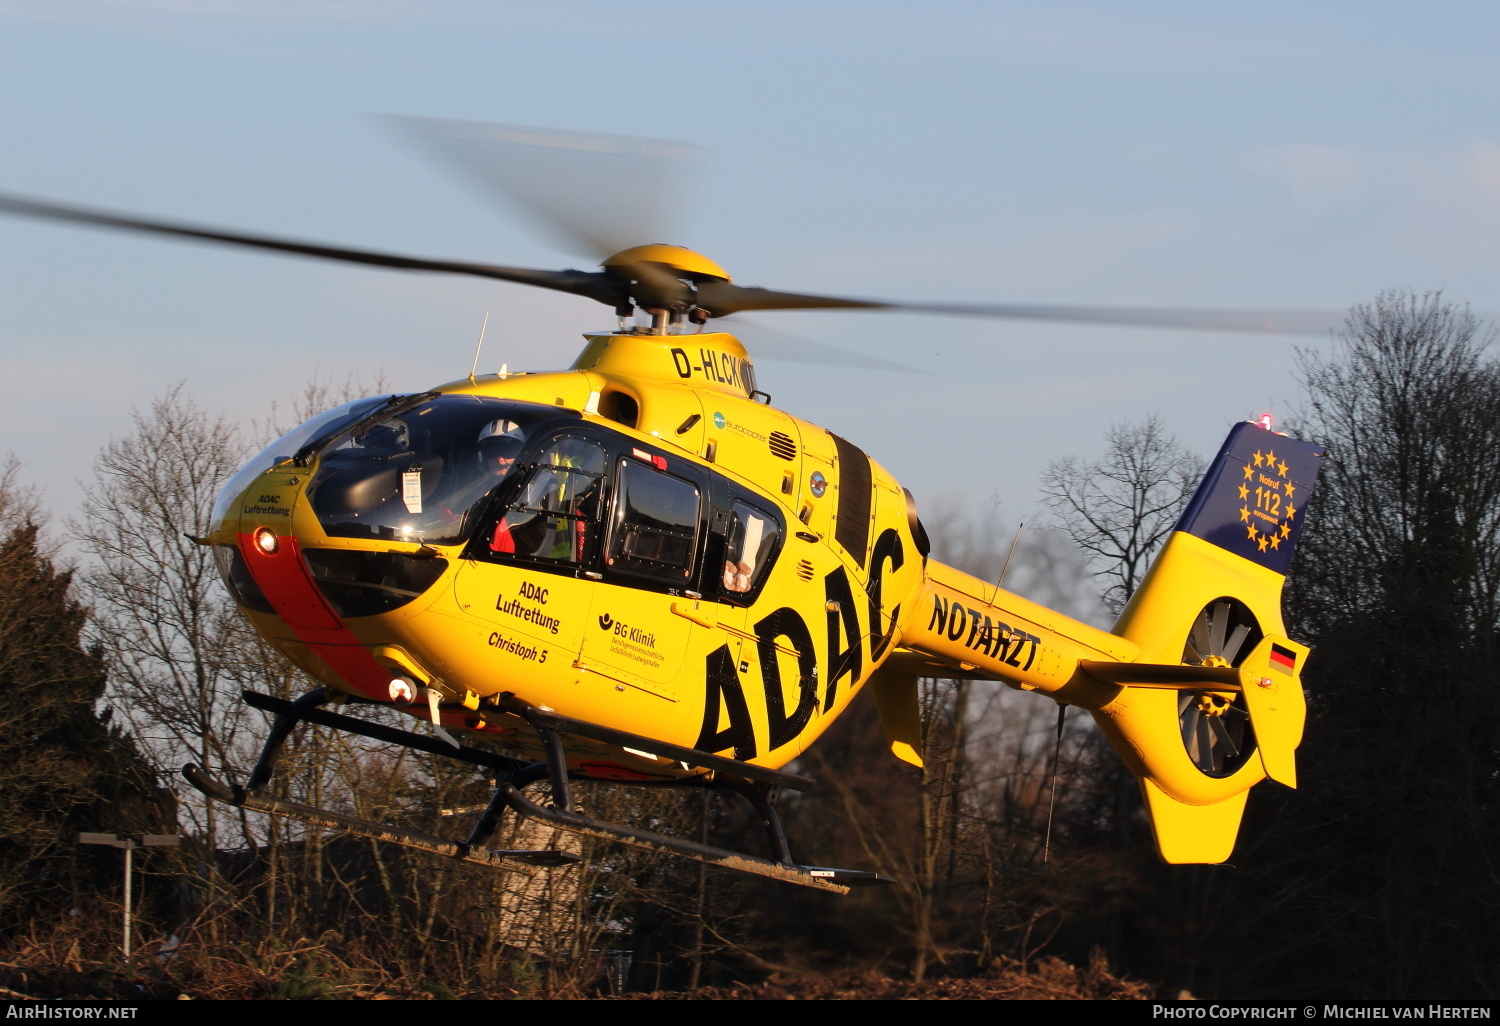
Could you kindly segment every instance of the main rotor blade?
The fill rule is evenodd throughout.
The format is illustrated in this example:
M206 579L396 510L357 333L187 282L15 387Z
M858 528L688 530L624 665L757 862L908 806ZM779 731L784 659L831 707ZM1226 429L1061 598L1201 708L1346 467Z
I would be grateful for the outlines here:
M618 305L628 300L626 285L609 273L572 270L556 271L420 258L246 233L87 208L68 206L0 193L0 212L32 217L262 249L336 261L399 269L463 274L520 283L584 296L609 305Z
M819 296L807 294L784 292L752 287L739 286L726 281L704 281L697 284L697 305L717 318L748 310L817 309L883 309L893 307L890 303L878 301Z
M927 372L907 365L882 359L777 330L757 321L736 319L733 334L749 345L757 362L764 360L823 366L839 367L921 374Z
M493 197L498 194L513 200L574 251L601 259L630 246L669 239L682 191L682 174L701 150L671 141L500 124L386 114L380 118L440 157L449 168Z
M1320 335L1342 323L1344 313L1332 311L1220 310L1165 308L1098 307L1070 305L913 303L800 294L745 287L726 282L705 282L698 286L698 304L715 316L724 316L744 310L807 309L869 309L969 317L992 318L1289 335Z
M897 303L889 303L885 307L896 310L957 316L1014 319L1233 332L1291 335L1322 335L1343 324L1344 311L1308 310L1221 310L1186 308L1102 307L1070 305Z

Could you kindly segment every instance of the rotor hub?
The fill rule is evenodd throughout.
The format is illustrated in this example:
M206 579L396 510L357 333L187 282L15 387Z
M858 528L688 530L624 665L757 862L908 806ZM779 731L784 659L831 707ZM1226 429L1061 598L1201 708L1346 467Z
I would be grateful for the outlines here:
M605 258L600 265L608 270L628 270L633 264L646 263L661 265L692 281L711 280L731 281L730 275L717 263L703 255L683 247L658 243L630 247Z
M1198 711L1205 716L1217 718L1225 715L1232 705L1233 695L1216 693L1202 693L1195 698Z

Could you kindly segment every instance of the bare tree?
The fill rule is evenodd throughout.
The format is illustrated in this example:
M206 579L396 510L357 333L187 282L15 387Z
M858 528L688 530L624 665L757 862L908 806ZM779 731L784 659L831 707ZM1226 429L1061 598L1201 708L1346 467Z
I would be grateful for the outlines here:
M1308 627L1326 632L1366 619L1377 610L1400 609L1407 629L1456 628L1464 640L1500 627L1500 391L1500 367L1485 353L1497 333L1483 330L1469 310L1444 302L1440 294L1387 293L1351 311L1334 354L1302 353L1299 365L1307 397L1300 427L1331 449L1315 501L1315 531L1306 555L1318 565L1316 574L1295 578L1301 602L1318 604Z
M1493 702L1500 673L1500 459L1500 366L1491 347L1497 335L1438 293L1388 292L1352 310L1330 351L1303 353L1300 365L1306 396L1297 432L1329 447L1288 581L1291 628L1316 645L1308 664L1309 724L1299 759L1315 786L1286 801L1254 860L1264 868L1220 900L1240 918L1239 948L1252 962L1226 950L1217 970L1237 985L1263 994L1251 972L1288 994L1342 993L1365 998L1496 996L1500 991L1489 969L1500 959L1500 946L1490 925L1500 898L1500 820L1500 719ZM1245 906L1279 911L1251 919L1242 914Z
M1201 472L1202 462L1168 434L1155 414L1139 424L1118 424L1108 430L1104 457L1092 463L1069 457L1050 463L1042 475L1042 494L1054 521L1087 556L1097 575L1109 583L1102 596L1113 613L1122 611L1192 493Z
M237 470L246 453L236 426L197 407L179 382L151 404L150 411L134 413L131 433L109 441L95 460L95 481L85 489L83 518L71 526L93 559L82 575L95 610L94 631L110 662L113 695L164 774L174 774L186 754L209 770L237 768L242 759L243 719L235 687L238 669L254 646L248 626L223 591L209 548L192 540L208 534L211 509L219 488ZM183 804L210 852L218 847L220 826L211 802Z

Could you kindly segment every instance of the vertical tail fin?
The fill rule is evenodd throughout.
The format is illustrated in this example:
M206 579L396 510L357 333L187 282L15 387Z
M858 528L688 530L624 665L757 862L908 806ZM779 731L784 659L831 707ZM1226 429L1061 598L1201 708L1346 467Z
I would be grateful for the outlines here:
M1140 646L1139 663L1084 663L1088 675L1124 687L1119 696L1093 714L1141 782L1162 857L1169 862L1223 862L1232 850L1244 804L1244 792L1266 776L1295 787L1294 751L1301 739L1306 712L1299 675L1308 650L1286 637L1281 611L1282 588L1324 449L1244 422L1233 428L1168 540L1113 630Z

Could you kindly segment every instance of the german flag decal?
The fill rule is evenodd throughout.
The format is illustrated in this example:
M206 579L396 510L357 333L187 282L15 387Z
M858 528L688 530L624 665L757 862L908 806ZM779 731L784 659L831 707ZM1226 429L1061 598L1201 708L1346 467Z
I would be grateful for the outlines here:
M1270 659L1270 664L1283 672L1292 673L1295 669L1295 654L1289 650L1273 643L1271 648Z

